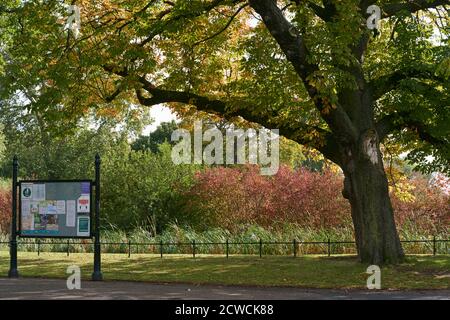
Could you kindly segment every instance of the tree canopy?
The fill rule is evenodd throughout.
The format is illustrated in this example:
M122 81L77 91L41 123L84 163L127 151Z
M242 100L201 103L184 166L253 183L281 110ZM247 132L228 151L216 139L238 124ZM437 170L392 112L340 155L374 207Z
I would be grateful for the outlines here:
M231 118L238 116L268 127L277 127L287 137L318 149L332 160L337 162L330 147L335 142L330 134L334 127L341 126L343 135L351 137L358 114L343 102L344 93L360 85L356 68L371 87L376 101L374 115L381 140L400 142L404 152L424 169L448 171L449 151L449 96L448 92L450 63L448 44L448 15L445 9L446 1L277 1L240 1L236 0L142 1L75 1L81 10L81 35L77 38L62 27L68 14L60 1L10 1L1 6L2 98L16 99L19 92L23 97L23 108L45 111L45 116L72 120L92 110L99 115L139 117L139 109L131 104L151 105L168 102L181 113L191 106ZM374 2L382 8L381 34L375 38L365 26L365 8Z

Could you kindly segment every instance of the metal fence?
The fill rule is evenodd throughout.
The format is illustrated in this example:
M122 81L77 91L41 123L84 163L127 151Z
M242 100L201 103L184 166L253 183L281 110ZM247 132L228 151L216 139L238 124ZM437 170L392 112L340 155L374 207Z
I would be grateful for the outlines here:
M213 254L226 256L251 254L260 256L267 255L289 255L295 257L302 255L315 254L327 255L356 254L356 245L354 241L334 241L330 239L323 241L305 241L295 240L282 242L278 241L265 241L261 240L253 242L233 242L227 240L223 242L197 242L193 240L189 242L131 242L101 242L102 253L114 253L127 254L129 258L133 254L158 254L161 258L165 255L176 254L190 255L195 258L198 254ZM18 251L36 252L38 256L42 252L63 252L68 256L72 253L92 253L94 248L94 242L90 240L60 240L22 239L18 239ZM450 254L449 245L450 239L438 239L434 236L432 239L406 240L401 241L407 254ZM0 247L9 247L9 241L0 242Z

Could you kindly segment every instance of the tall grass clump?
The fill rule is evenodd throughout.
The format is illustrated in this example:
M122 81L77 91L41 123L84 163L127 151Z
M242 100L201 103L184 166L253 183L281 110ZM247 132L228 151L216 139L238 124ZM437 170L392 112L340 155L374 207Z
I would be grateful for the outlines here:
M153 235L145 229L139 228L132 232L127 233L117 228L112 228L102 231L102 253L119 253L128 254L131 247L131 254L149 253L154 254L160 254L161 247L159 243L163 242L163 254L184 254L193 255L193 241L195 241L195 250L197 254L226 254L226 241L228 240L228 254L246 254L259 255L260 239L263 243L262 254L267 255L294 255L294 238L296 242L295 250L298 255L311 254L328 254L328 238L331 243L331 254L356 254L356 250L353 240L353 232L351 228L329 229L320 229L306 228L293 224L284 224L275 228L267 228L257 225L242 225L234 232L221 228L216 228L204 231L197 231L189 227L183 227L173 224L162 233L158 235ZM37 252L38 248L42 252L59 252L66 253L68 248L70 253L93 253L93 244L91 240L41 239L19 239L19 251ZM406 254L431 254L433 250L433 242L427 243L403 243ZM402 240L432 240L433 236L410 230L402 234ZM448 243L436 242L436 250L437 254L450 254ZM449 239L449 232L436 235L437 239ZM2 234L0 240L5 242L9 240L8 235ZM0 250L8 250L8 244L0 245ZM335 242L349 242L347 243L333 243Z

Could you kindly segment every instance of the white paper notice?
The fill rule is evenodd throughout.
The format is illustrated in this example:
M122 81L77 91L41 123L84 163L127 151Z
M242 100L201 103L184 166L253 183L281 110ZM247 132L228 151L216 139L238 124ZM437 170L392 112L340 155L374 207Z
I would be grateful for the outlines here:
M66 225L68 227L75 227L76 219L76 201L74 200L67 200L67 204Z
M40 202L39 205L39 214L42 215L47 215L48 213L48 208L45 202Z
M33 230L34 228L34 217L31 213L31 201L29 200L22 200L21 205L21 228L24 230Z
M31 201L27 200L22 200L21 206L21 210L22 216L23 217L29 216L31 213Z
M77 201L77 212L82 213L89 213L90 211L90 195L88 194L81 194Z
M41 201L45 200L46 194L45 184L34 184L32 187L32 194L33 200L40 201Z
M64 200L58 200L56 203L57 214L65 214L66 212L66 201Z
M32 214L39 213L39 202L37 201L31 201L30 208L31 206L31 212Z

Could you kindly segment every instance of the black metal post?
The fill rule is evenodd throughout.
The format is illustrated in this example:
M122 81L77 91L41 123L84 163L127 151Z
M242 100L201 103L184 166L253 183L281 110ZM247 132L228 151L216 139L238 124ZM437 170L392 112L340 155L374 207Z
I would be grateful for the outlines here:
M297 255L297 243L295 238L293 241L293 247L294 259Z
M38 244L37 249L38 247L38 252L37 252L39 257L40 253L40 239L37 240L37 246Z
M230 240L226 239L226 258L230 257L229 256L229 241Z
M103 276L101 270L101 255L100 232L100 170L101 160L98 154L95 157L95 232L94 255L94 271L92 275L92 281L103 281Z
M433 236L433 256L437 255L436 254L436 236Z
M331 245L330 238L328 238L328 255L330 258L331 254Z
M18 164L18 159L15 155L13 159L12 196L12 218L11 227L10 250L10 268L8 274L9 278L19 278L19 273L17 267L17 186Z
M130 258L131 254L131 240L128 240L128 258Z
M70 245L69 240L67 240L67 256L69 256L70 252L69 253Z
M195 240L192 241L193 253L193 258L195 258L196 252L196 245Z
M163 242L164 241L160 240L160 257L163 258Z
M260 239L259 244L259 253L261 259L262 257L262 239Z

